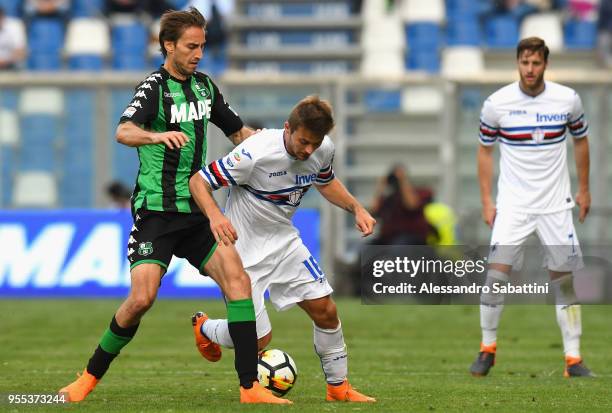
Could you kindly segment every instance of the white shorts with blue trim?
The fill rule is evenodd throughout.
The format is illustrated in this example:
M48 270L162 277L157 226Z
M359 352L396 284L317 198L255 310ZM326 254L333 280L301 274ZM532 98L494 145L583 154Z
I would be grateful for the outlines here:
M582 253L573 222L571 208L557 212L545 214L531 214L508 210L498 210L493 227L491 239L491 248L489 256L489 263L511 264L514 270L520 270L523 262L523 244L530 235L535 232L546 252L544 266L553 271L564 272L574 271L583 267Z
M258 263L245 268L251 280L252 294L256 316L257 337L261 338L270 332L272 328L266 309L264 298L265 292L269 290L269 299L277 311L284 311L305 300L321 298L331 294L333 290L320 266L306 246L301 243L298 247L285 256L279 257L270 256Z

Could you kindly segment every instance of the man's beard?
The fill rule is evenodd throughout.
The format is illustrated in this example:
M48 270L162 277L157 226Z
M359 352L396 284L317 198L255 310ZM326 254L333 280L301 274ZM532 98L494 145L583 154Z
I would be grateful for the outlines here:
M195 70L191 70L181 65L177 62L175 62L175 69L182 75L188 77L192 75Z

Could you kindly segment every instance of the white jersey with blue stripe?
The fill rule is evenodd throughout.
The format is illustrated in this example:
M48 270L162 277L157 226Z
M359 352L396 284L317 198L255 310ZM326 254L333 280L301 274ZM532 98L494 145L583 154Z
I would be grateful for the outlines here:
M554 82L546 81L544 91L535 97L523 93L518 82L505 86L494 93L485 101L481 112L479 141L481 145L490 146L499 140L501 153L497 200L497 207L526 213L539 214L556 212L573 207L567 161L567 149L566 136L568 131L575 139L587 137L588 127L579 95L572 89Z
M235 227L239 237L236 246L246 267L253 265L271 254L281 251L288 252L301 244L298 231L293 225L291 220L305 193L311 188L312 184L325 185L335 179L332 165L334 153L334 144L327 135L318 149L304 162L290 156L285 147L282 129L266 129L247 139L227 155L202 168L200 174L213 190L226 186L231 187L225 213Z

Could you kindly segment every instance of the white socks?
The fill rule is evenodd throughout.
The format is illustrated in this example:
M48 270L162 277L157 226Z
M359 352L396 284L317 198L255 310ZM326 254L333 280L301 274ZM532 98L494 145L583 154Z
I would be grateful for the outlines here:
M482 294L481 298L480 313L480 323L482 331L482 345L489 346L495 343L497 339L497 330L503 309L504 298L503 294L497 293L491 293L487 294ZM487 274L485 285L492 287L493 283L498 283L504 285L508 283L509 278L507 274L500 271L490 269Z
M229 348L234 348L234 344L229 332L228 321L227 319L209 319L201 326L201 332L212 341L224 347Z
M497 330L503 309L504 305L499 305L493 306L482 304L480 306L480 323L482 331L482 345L489 346L497 342Z
M557 319L562 335L564 348L564 352L566 357L580 358L580 338L582 330L581 327L581 306L576 304L577 305L556 305L556 311Z
M582 330L581 325L581 306L577 304L577 300L573 286L573 277L571 273L565 275L552 281L552 285L555 293L557 321L561 330L563 341L565 357L569 357L580 358L580 338Z
M315 351L319 356L325 377L327 382L334 384L343 382L346 379L348 370L348 362L347 349L343 337L341 322L336 329L322 329L313 324L314 328L314 341Z

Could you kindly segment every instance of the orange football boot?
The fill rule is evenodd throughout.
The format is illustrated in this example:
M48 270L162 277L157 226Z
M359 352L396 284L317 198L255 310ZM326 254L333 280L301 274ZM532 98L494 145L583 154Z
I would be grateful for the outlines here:
M280 398L272 394L272 392L260 385L259 381L254 381L253 385L250 389L246 389L240 386L240 403L257 403L280 404L292 404L291 400Z
M348 380L346 380L340 385L335 386L333 385L327 384L327 390L326 401L335 401L358 402L376 402L375 398L367 396L357 391L349 384Z
M209 361L216 362L220 360L222 355L221 349L219 345L213 342L201 332L201 327L208 318L206 314L202 312L197 312L192 317L192 322L194 334L195 336L196 346L201 355Z
M92 375L85 369L82 375L77 374L78 379L60 390L59 391L60 394L65 394L68 402L79 402L85 399L88 394L93 390L99 381L96 377Z

